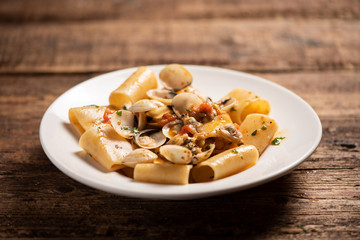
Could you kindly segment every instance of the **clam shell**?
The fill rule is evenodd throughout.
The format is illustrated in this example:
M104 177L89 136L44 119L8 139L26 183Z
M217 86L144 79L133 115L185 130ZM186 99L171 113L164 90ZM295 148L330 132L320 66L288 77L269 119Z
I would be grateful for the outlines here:
M150 89L152 90L148 90L147 93L146 93L149 98L154 99L163 103L166 105L170 105L172 100L176 95L177 94L173 91L165 89Z
M165 157L165 158L171 162L178 164L187 164L191 162L192 156L192 152L188 149L184 147L177 145L165 145L160 147L160 154Z
M194 163L192 164L197 164L209 158L213 152L215 148L215 144L209 144L209 149L206 151L199 153L194 156L192 162Z
M232 108L236 105L237 101L235 98L230 97L226 97L216 102L216 104L218 104L221 110L226 112L230 112Z
M135 149L135 150L131 152L122 159L122 164L123 164L128 167L134 168L136 164L141 163L151 163L158 158L157 154L156 154L149 150L140 148L139 149Z
M115 112L111 115L111 119L110 121L112 126L117 133L121 136L128 139L132 138L134 134L133 132L134 124L134 115L132 112L125 110L120 110Z
M176 120L171 122L170 122L163 126L162 131L162 132L167 138L171 138L175 136L175 135L179 133L182 127L182 122L180 120Z
M163 68L159 75L160 81L165 88L170 89L177 91L182 89L192 84L193 78L190 72L184 67L178 64L169 64L171 65L167 65L164 69Z
M140 147L146 149L153 149L159 147L165 143L166 142L166 138L161 131L162 130L156 129L148 129L143 131L142 131L138 134L135 137L135 143Z
M136 113L139 112L145 112L150 111L159 107L164 106L164 104L156 100L148 99L143 99L136 102L131 106L129 110L132 112Z
M178 114L179 118L181 115L188 113L189 108L191 108L191 106L195 108L199 107L199 105L203 102L197 95L190 93L181 93L174 97L172 101L173 110L177 116Z

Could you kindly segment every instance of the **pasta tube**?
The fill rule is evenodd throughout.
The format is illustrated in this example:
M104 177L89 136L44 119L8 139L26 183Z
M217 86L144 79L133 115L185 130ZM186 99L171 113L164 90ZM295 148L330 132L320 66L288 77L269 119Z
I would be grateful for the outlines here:
M158 87L158 83L155 74L151 70L146 67L139 67L136 72L135 72L123 83L115 90L110 94L109 99L109 104L117 108L121 108L121 109L125 106L131 105L137 101L141 99L148 98L146 94L147 91Z
M134 179L137 181L156 183L167 184L171 184L184 185L189 183L189 178L190 172L192 165L173 164L165 163L145 163L143 164L137 164L134 169Z
M197 182L206 182L215 180L227 177L238 173L245 170L253 165L257 162L259 155L257 150L254 146L250 145L243 145L241 146L227 150L208 159L202 162L192 169L192 175L193 179Z
M262 153L270 143L278 129L278 126L274 119L262 114L249 114L241 124L239 129L243 136L242 137L244 144L250 144L255 146L261 155Z
M95 125L99 124L103 119L103 117L106 107L101 107L93 105L94 106L90 106L78 107L69 109L68 118L69 116L70 123L71 125L76 131L79 135L83 134L86 130Z
M228 94L225 96L234 98L238 101L237 102L230 112L230 116L233 122L235 122L239 124L240 125L247 115L253 113L258 113L267 115L270 111L270 103L266 100L259 97L254 93L245 89L237 88L232 91Z
M121 160L134 149L132 145L124 138L117 134L113 128L108 124L103 124L96 127L89 128L81 137L79 141L80 147L84 149L91 156L105 168L110 171L118 170L125 166L121 164Z

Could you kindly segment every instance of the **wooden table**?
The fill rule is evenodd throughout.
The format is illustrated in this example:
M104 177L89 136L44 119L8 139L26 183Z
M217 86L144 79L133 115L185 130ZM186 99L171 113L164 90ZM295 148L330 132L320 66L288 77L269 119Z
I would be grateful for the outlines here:
M360 239L360 155L359 150L360 126L360 0L327 1L319 0L288 1L284 0L226 1L215 0L209 1L151 1L99 0L79 1L67 0L51 1L1 0L0 6L0 238L98 238L113 237L119 239L336 239ZM45 155L39 141L39 123L46 109L60 94L77 84L101 73L132 66L170 63L171 62L217 66L243 71L264 77L293 91L307 101L319 115L323 126L323 138L317 150L291 173L279 179L256 188L222 196L188 201L163 201L136 199L118 196L92 189L71 179L58 170Z

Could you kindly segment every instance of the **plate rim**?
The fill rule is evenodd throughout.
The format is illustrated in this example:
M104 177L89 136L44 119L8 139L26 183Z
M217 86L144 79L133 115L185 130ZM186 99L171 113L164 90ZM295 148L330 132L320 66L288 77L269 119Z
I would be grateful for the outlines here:
M44 138L45 126L45 122L48 115L59 101L66 95L87 84L100 78L106 78L115 74L127 71L135 71L138 67L125 68L101 74L83 81L79 83L67 90L55 99L49 106L42 117L39 130L40 142L44 152L49 159L58 169L71 178L87 186L103 191L123 196L150 199L186 200L206 197L224 194L236 191L244 190L255 187L274 180L287 174L293 170L313 153L320 144L322 136L322 127L320 118L310 104L295 93L277 83L255 75L235 70L218 67L199 65L184 64L183 66L189 69L214 70L222 72L226 74L236 74L240 77L243 76L254 79L263 83L269 84L286 92L306 106L316 121L316 127L318 131L316 134L313 145L299 158L291 163L280 169L262 177L257 180L246 185L234 185L213 191L190 192L170 193L172 194L160 193L147 193L123 189L119 193L119 189L112 187L111 186L83 176L72 171L64 165L60 163L47 148L47 144ZM160 65L145 65L150 68L160 68L166 66L162 64ZM198 184L207 184L205 183L195 183ZM151 183L145 183L148 184L154 185Z

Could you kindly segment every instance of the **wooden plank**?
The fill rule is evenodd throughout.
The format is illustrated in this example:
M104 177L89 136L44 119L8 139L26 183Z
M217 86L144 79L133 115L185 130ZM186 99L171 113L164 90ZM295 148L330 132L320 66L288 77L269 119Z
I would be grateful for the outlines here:
M280 17L303 18L328 18L359 19L360 13L360 0L349 0L335 1L319 0L315 1L309 0L296 1L276 0L256 0L250 1L242 0L238 1L228 0L202 0L198 1L186 0L176 0L170 1L164 0L148 1L132 0L134 1L116 0L107 1L95 0L80 1L68 0L54 0L50 1L42 0L32 0L31 2L24 0L2 0L0 4L0 21L10 21L14 22L31 21L79 21L99 19L143 19L147 20L160 19L199 19L204 18L208 19L217 18L273 18Z
M173 62L222 66L246 71L269 72L313 70L352 70L360 68L360 52L353 49L360 49L360 21L353 22L338 20L309 20L277 19L272 21L254 20L204 20L135 21L118 20L110 21L94 21L82 23L40 23L20 25L0 24L2 31L0 38L0 73L15 73L98 72L109 71L129 66L148 65Z

